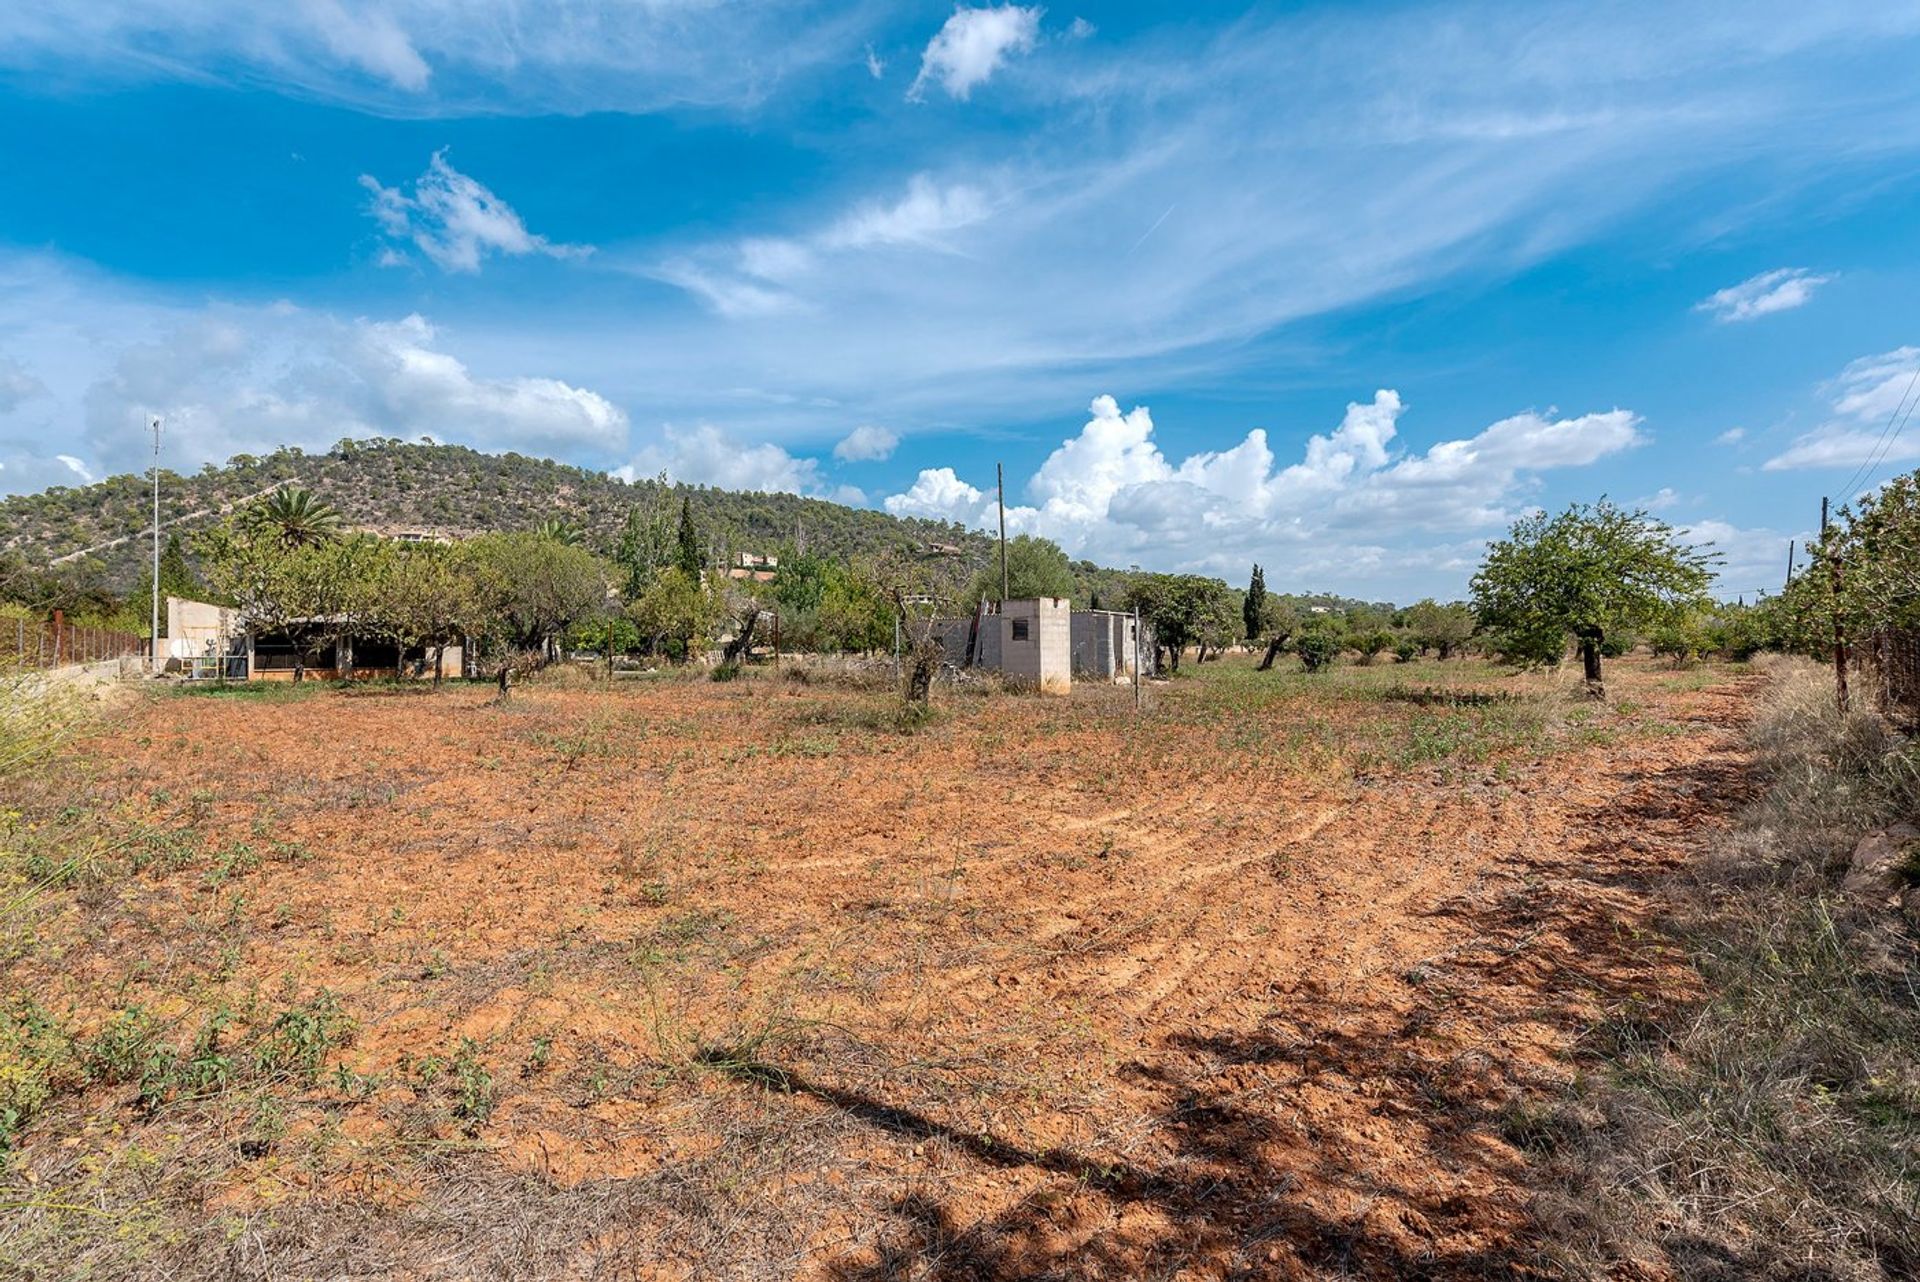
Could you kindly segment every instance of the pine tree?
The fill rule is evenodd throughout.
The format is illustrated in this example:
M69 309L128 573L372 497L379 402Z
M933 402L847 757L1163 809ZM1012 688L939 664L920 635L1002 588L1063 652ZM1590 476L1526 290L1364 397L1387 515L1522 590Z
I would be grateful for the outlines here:
M1243 617L1246 637L1250 640L1259 639L1263 607L1267 595L1262 567L1257 563L1252 566L1251 580L1243 602Z
M706 567L699 534L691 514L690 498L683 496L678 532L676 565L685 573L691 582L699 584Z

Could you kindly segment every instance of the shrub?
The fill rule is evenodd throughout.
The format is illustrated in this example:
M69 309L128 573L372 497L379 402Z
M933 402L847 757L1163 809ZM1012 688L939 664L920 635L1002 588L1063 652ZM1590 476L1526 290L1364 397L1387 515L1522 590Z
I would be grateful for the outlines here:
M1339 640L1327 632L1315 631L1304 634L1294 642L1294 647L1302 662L1304 670L1308 672L1320 672L1331 666L1341 647Z
M1403 638L1394 645L1394 654L1397 663L1409 663L1419 656L1420 647L1417 642L1410 638Z

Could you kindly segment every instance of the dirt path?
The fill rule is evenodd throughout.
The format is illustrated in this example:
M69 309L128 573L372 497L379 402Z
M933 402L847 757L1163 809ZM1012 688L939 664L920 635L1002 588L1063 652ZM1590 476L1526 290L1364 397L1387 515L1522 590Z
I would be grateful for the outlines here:
M371 1087L307 1100L343 1146L302 1168L281 1145L232 1166L221 1204L275 1218L294 1271L343 1267L325 1244L352 1215L360 1274L886 1278L1506 1276L1526 1266L1526 1097L1566 1079L1570 1041L1607 1008L1685 990L1691 972L1647 930L1648 882L1685 860L1742 799L1745 686L1688 691L1645 671L1613 683L1645 705L1641 718L1529 757L1340 780L1208 753L1209 732L1169 720L1152 735L1078 704L1024 725L1025 704L984 704L919 737L872 732L841 697L699 686L621 694L530 694L506 711L468 694L417 700L327 696L289 704L158 700L117 735L110 788L157 829L187 823L216 870L238 845L256 856L243 879L149 872L93 947L39 978L54 991L128 999L226 945L225 985L341 995L360 1028L342 1063ZM480 1125L457 1122L419 1064L482 1057L497 1097ZM481 1147L465 1166L410 1167L400 1156L422 1136ZM489 1207L488 1227L457 1229L459 1197Z

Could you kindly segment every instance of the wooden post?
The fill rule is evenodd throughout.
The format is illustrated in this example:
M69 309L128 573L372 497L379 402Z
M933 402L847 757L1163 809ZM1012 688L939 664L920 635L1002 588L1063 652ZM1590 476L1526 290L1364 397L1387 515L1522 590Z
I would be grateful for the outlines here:
M1142 643L1140 613L1138 605L1133 609L1133 689L1136 712L1140 711L1142 698L1141 674Z
M1826 542L1829 523L1829 500L1823 496L1821 510L1822 552L1828 567L1832 600L1833 648L1837 706L1843 714L1848 710L1849 699L1847 642L1842 615L1843 572L1840 559Z

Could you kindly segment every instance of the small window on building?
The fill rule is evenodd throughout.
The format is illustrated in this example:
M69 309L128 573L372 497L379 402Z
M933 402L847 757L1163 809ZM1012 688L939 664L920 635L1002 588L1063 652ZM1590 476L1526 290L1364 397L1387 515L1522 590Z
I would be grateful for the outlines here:
M1029 639L1029 620L1024 618L1012 619L1012 641L1025 641Z

